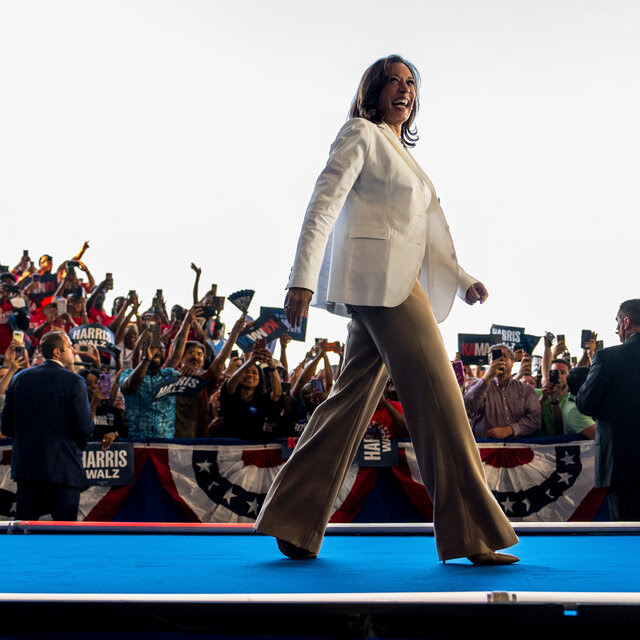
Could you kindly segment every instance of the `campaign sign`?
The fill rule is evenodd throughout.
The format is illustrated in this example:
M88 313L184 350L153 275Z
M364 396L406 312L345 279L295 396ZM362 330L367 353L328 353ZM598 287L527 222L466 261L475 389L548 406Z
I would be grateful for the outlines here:
M89 485L109 486L128 485L134 484L134 448L133 443L114 442L107 450L102 450L100 442L89 442L82 454L82 461Z
M360 444L356 456L356 461L359 467L396 467L399 463L398 445L396 439L382 438L364 438Z
M114 333L106 327L100 324L95 324L91 323L78 326L71 328L68 333L70 339L73 346L86 345L93 344L99 349L113 350L114 346Z
M488 364L491 346L501 342L501 336L494 334L458 334L458 352L460 353L463 364L468 365L484 365Z
M525 331L524 328L492 324L489 334L501 336L499 342L507 345L513 350L521 341Z
M531 354L536 347L542 336L522 335L519 343L515 346L515 350L516 349L522 348L526 353Z
M267 342L274 340L287 331L287 326L277 318L276 314L270 313L261 314L260 317L254 321L252 325L241 332L236 343L245 353L252 351L254 345L257 340L263 339Z
M301 326L297 328L292 327L286 318L285 313L283 308L269 307L260 307L260 314L272 313L287 327L286 332L294 340L304 342L306 338L307 318L303 318L302 321Z
M291 456L296 445L299 437L288 437L285 442L281 446L281 456L283 460L287 460Z
M180 396L193 398L199 394L202 389L206 386L207 382L205 378L198 376L183 375L176 380L160 387L154 397L154 401L161 399L168 396Z

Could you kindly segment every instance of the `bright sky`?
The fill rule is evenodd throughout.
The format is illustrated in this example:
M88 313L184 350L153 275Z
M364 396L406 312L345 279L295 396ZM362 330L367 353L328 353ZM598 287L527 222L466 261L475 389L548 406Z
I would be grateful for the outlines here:
M621 300L639 296L637 247L640 128L640 3L630 0L531 0L307 1L87 0L0 1L0 206L4 231L0 237L0 262L14 266L25 248L35 259L47 251L56 263L74 254L86 239L91 243L85 259L98 281L113 271L116 295L135 287L146 304L160 287L170 304L191 305L192 261L203 268L201 294L214 282L221 296L246 287L257 291L249 313L257 315L260 305L281 306L301 221L311 192L365 68L378 58L396 52L413 61L423 75L417 158L435 184L454 237L460 263L487 285L491 298L481 307L467 308L460 300L441 329L451 356L457 351L457 332L486 333L492 323L525 327L530 334L565 333L572 353L579 356L580 329L594 329L608 346L617 343L613 318ZM314 309L307 336L345 340L346 321ZM223 317L229 328L239 314L228 302ZM304 355L300 347L292 350L290 365Z

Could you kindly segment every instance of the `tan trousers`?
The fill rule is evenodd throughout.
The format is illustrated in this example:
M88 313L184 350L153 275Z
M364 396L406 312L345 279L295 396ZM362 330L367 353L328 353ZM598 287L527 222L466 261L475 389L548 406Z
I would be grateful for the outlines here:
M316 553L320 550L323 537L337 495L390 375L395 385L415 450L421 476L434 505L434 530L439 559L446 560L505 548L519 542L512 527L488 488L482 465L466 414L461 394L427 296L417 282L410 296L399 307L354 307L347 340L343 368L327 399L316 408L291 457L282 467L268 493L255 525L256 530L279 538Z

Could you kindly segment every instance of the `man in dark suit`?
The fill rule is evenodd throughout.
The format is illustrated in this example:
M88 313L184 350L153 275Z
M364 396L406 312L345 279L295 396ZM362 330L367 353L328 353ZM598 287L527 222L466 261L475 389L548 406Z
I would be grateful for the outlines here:
M622 302L616 318L618 335L623 344L596 352L590 371L577 396L577 406L579 411L596 419L596 487L606 487L611 521L640 521L640 298Z
M73 364L75 352L65 332L49 332L41 339L40 348L46 360L42 364L22 371L13 378L8 388L2 418L2 429L4 434L13 438L12 455L12 476L17 484L16 519L35 520L49 512L55 520L67 521L76 520L81 490L88 484L82 462L82 451L94 430L85 382L82 378L68 369Z

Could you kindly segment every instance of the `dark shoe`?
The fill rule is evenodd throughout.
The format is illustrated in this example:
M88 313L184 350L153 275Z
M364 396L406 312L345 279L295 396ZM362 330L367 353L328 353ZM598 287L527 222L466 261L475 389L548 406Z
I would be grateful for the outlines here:
M303 559L315 559L318 555L281 539L276 539L278 547L282 554L290 558L298 560Z
M485 552L487 553L476 554L472 556L468 556L468 559L475 565L489 566L494 565L506 565L515 563L520 560L517 556L509 554L490 552Z

